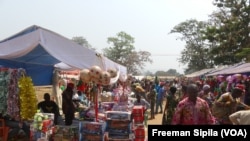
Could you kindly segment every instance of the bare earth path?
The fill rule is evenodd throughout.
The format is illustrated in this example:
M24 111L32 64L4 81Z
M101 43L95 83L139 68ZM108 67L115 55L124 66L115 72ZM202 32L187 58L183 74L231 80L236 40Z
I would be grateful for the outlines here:
M161 125L163 114L159 114L159 113L155 115L155 119L151 120L148 120L148 125ZM165 105L165 101L163 101L163 107L162 105L163 109L164 110ZM149 117L150 119L150 115L149 113Z
M155 115L155 119L151 120L148 120L147 124L150 125L161 125L162 124L162 120L163 114L159 114L159 113ZM146 127L146 132L145 130L146 133L146 137L148 135L148 131ZM165 106L165 100L163 103L163 110ZM149 117L150 119L150 114Z

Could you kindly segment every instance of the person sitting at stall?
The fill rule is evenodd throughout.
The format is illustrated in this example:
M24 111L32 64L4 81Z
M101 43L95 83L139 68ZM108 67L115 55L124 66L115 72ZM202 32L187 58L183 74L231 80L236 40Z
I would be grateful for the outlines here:
M38 109L42 110L41 111L41 112L46 113L53 113L54 115L54 124L57 125L58 123L58 117L60 116L59 109L58 105L53 101L50 99L50 95L49 93L45 93L44 96L44 101L39 102L38 105Z
M78 109L80 107L80 103L81 101L79 95L81 92L79 91L78 90L76 94L74 91L74 94L72 98L73 103L76 109Z
M84 100L84 96L83 92L78 90L77 92L78 98L81 104ZM73 98L74 100L74 97Z
M74 100L79 101L79 103L84 105L87 106L88 106L89 102L87 97L83 92L79 91L77 91L77 96L74 95L73 98L73 102Z

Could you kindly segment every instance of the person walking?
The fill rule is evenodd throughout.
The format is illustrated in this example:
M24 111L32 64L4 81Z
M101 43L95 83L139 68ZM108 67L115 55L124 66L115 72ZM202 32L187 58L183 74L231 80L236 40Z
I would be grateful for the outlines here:
M192 83L187 86L187 97L180 101L178 104L172 119L172 125L210 125L215 124L215 121L208 104L206 101L198 97L198 95L199 89L197 85L193 83Z
M149 91L147 96L150 102L150 108L151 112L150 110L151 115L150 119L155 119L155 111L154 111L156 99L156 91L155 86L153 83L150 87Z
M175 111L177 105L179 101L175 94L176 94L177 88L175 86L171 86L170 89L169 93L166 98L167 99L166 102L163 115L162 121L162 125L166 125L169 124L167 125L171 124L173 115Z
M215 98L212 92L211 91L210 86L207 84L205 84L200 92L198 96L206 101L207 101L207 102L209 105L210 109L212 109L212 103L214 102Z
M160 107L160 113L163 113L163 109L162 104L163 104L163 100L166 94L166 89L165 91L164 83L163 83L159 85L161 86L160 87L158 93L157 91L156 102L156 109L155 114L158 114L158 110Z

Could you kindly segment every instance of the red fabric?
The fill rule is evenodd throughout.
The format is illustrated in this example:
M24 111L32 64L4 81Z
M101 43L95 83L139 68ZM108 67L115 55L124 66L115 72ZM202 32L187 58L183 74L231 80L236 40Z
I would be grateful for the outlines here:
M86 88L87 87L83 84L77 87L78 92L79 91L84 92Z
M235 87L236 89L240 89L241 91L245 91L245 86L241 84L237 84Z
M67 86L68 87L73 89L74 88L74 84L72 83L68 83Z

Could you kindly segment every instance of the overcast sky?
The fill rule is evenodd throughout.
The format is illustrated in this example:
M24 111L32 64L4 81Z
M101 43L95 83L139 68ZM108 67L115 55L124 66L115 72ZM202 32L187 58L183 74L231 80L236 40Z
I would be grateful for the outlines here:
M108 46L107 41L107 37L115 37L118 32L123 31L135 38L135 42L134 45L137 51L141 50L150 52L152 55L153 63L146 66L145 69L154 72L158 70L165 71L172 69L176 69L178 73L183 73L184 66L181 65L176 59L180 57L180 53L184 48L184 43L175 39L180 35L176 34L169 34L170 30L176 25L189 19L207 20L209 15L213 12L215 8L212 4L212 0L0 0L0 14L1 20L0 24L1 28L0 36L0 40L4 39L32 25L37 25L55 32L70 39L75 36L81 36L87 39L90 44L99 51Z

